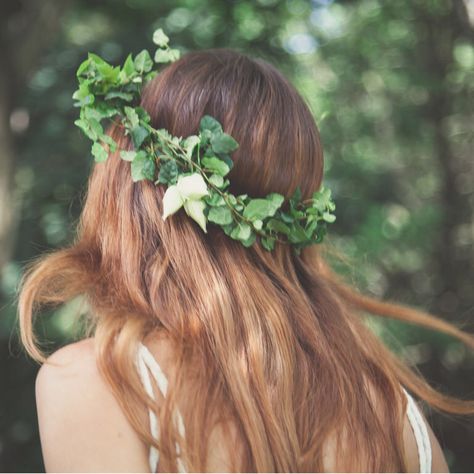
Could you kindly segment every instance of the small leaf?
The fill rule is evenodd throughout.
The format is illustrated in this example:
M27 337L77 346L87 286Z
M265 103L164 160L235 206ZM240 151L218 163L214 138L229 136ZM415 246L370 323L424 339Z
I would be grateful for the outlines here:
M90 92L89 87L87 83L82 83L79 87L73 94L72 98L78 101L73 105L77 107L81 107L93 104L95 99L93 94Z
M268 194L266 197L266 199L271 201L276 208L279 208L282 204L284 201L284 196L278 193L273 192L273 193Z
M324 212L322 218L323 216L324 221L329 222L327 223L332 223L336 220L336 216L328 212Z
M140 73L148 72L152 69L153 65L153 62L151 57L148 51L146 50L142 50L135 58L134 63L136 70Z
M148 130L141 126L137 126L131 130L131 134L133 143L135 148L138 149L146 138L150 135L149 134Z
M301 199L301 190L299 186L298 185L294 192L289 201L292 208L296 206Z
M232 223L233 221L231 210L226 206L221 206L217 207L211 207L208 216L208 220L217 224L226 225Z
M169 53L170 61L175 61L180 58L180 51L177 49L169 49Z
M273 230L273 231L282 233L286 235L290 234L291 230L287 225L280 220L271 218L268 222L266 228L269 230Z
M123 150L121 151L120 152L120 156L123 160L128 161L133 161L137 154L137 152L132 150L133 151L129 151Z
M205 115L201 118L199 127L200 131L208 130L215 134L218 134L223 133L222 127L221 125L216 119L209 115Z
M292 215L285 212L280 212L280 214L281 220L285 222L286 223L290 224L294 221L294 217Z
M167 188L163 197L163 212L162 217L164 221L168 216L173 214L183 206L183 200L178 190L176 185L172 185Z
M238 148L238 143L234 139L234 138L229 135L225 133L214 135L211 139L211 146L215 153L228 153Z
M211 206L219 206L225 204L225 200L224 199L221 195L216 192L212 192L211 195L204 198L208 205Z
M155 53L154 59L155 63L164 63L171 62L173 56L170 52L170 50L162 49L157 49Z
M195 147L199 142L200 144L200 139L198 136L194 135L190 135L185 139L183 143L183 147L185 148L187 157L191 158Z
M90 129L89 123L84 120L80 119L74 120L74 124L78 126L85 134L87 137L94 141L98 139L98 135Z
M169 184L175 184L177 180L178 172L178 167L175 160L171 159L160 165L160 169L158 179L158 183Z
M108 156L107 152L102 146L99 142L95 142L92 147L92 153L95 158L96 163L97 162L102 162L106 160Z
M134 182L145 179L153 180L156 166L154 159L151 159L144 150L140 150L135 157L131 164L131 170L132 178Z
M224 180L222 176L217 174L213 174L209 177L209 181L215 186L219 188L223 186L224 182Z
M293 243L300 243L305 241L308 240L308 236L304 228L296 221L295 221L291 229L291 233L288 236L288 240Z
M99 121L93 118L92 118L88 120L90 128L90 129L99 137L103 135L104 131L102 126Z
M192 219L196 221L205 233L207 233L206 224L206 218L204 212L205 207L205 203L201 200L185 200L184 203L184 208L186 212Z
M261 241L262 245L266 250L271 251L274 249L275 239L276 238L270 237L261 237Z
M127 82L136 74L135 65L131 54L129 54L126 59L119 74L118 78L122 83Z
M232 231L230 235L233 238L239 240L247 240L250 236L252 232L250 225L244 222L242 222L237 224L237 225Z
M204 167L212 172L221 176L225 176L230 170L229 166L223 161L217 157L202 157L201 162Z
M278 208L281 204L280 200L275 198L271 199L265 199L257 198L250 201L245 208L243 214L244 217L251 220L262 219L269 217L274 215Z
M78 68L76 72L77 79L78 78L80 78L80 76L85 75L87 75L86 74L90 68L91 60L88 58L82 62Z
M169 38L164 32L162 28L158 28L153 34L153 43L154 43L160 47L164 47L168 44L169 40Z
M256 239L256 234L252 232L248 239L239 241L246 247L250 247L254 243Z
M130 123L131 128L136 128L139 124L139 117L135 109L129 106L124 106L124 111L128 120Z
M111 136L104 134L101 138L103 142L109 145L109 151L111 152L115 152L117 148L117 144L113 138Z
M107 100L118 98L128 102L132 101L134 97L133 95L134 94L117 91L112 91L108 93L107 93L104 99Z

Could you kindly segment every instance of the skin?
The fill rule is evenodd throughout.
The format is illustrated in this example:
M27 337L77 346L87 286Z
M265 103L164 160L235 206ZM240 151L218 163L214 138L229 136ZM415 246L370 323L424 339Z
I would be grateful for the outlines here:
M93 337L66 346L53 353L39 371L36 381L36 398L42 450L46 472L149 472L148 455L148 448L139 438L129 423L114 396L99 372L95 361ZM209 472L224 472L230 469L226 462L228 449L235 449L235 443L223 444L221 431L217 427L211 434L208 467ZM419 472L417 445L410 424L405 416L404 438L408 459L408 472ZM427 423L433 453L432 472L450 472L438 441L431 428ZM172 373L170 358L171 353L166 344L146 343L167 375ZM331 447L328 451L327 468L331 466ZM143 411L143 423L148 424L147 413Z

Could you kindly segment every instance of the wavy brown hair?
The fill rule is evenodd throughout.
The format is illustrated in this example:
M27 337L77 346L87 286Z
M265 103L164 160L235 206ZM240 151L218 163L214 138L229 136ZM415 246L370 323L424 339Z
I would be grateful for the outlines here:
M407 471L402 434L406 403L401 385L436 409L453 414L474 414L474 402L456 399L433 389L420 374L392 353L364 322L366 312L417 324L447 333L474 347L474 337L455 326L429 314L362 295L333 272L323 257L324 244L304 248L298 256L290 246L277 243L273 253L263 249L258 242L248 249L224 234L220 227L210 224L207 235L181 211L165 221L161 219L164 188L149 181L132 182L129 164L113 152L106 162L95 164L89 178L87 194L74 243L42 256L26 268L19 292L19 316L22 342L30 355L39 361L45 360L34 333L33 314L40 305L62 303L78 295L85 296L95 338L98 364L129 420L144 441L160 449L160 469L177 470L174 446L179 434L171 419L172 410L185 392L193 411L183 411L187 438L180 441L188 470L205 471L211 426L233 427L242 449L232 468L241 471L324 471L323 454L327 440L334 439L337 446L336 471ZM229 175L231 192L259 197L278 191L288 199L299 184L304 199L320 187L323 174L323 154L318 130L308 106L291 83L270 63L224 48L190 52L168 66L144 88L141 105L149 112L154 128L166 128L174 135L183 137L197 133L200 118L207 113L217 118L241 146L233 153L234 166ZM175 369L166 399L156 403L147 396L137 376L134 360L139 341L154 335L163 335L173 344ZM140 414L147 405L159 413L161 441L154 441ZM131 145L119 124L111 125L107 132L125 149Z

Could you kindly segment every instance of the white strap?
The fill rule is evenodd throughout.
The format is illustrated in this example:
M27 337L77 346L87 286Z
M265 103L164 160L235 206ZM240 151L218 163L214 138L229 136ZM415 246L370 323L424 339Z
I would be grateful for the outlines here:
M151 398L155 399L148 369L150 371L164 397L166 396L168 385L166 377L161 368L149 350L144 344L140 342L137 354L137 358L136 362L141 380L147 393ZM149 415L151 434L155 439L159 440L159 424L155 413L149 408ZM149 461L151 471L155 473L159 460L159 452L154 446L150 446ZM185 435L184 422L178 409L173 414L173 418L178 427L179 432L182 437ZM177 462L179 472L187 472L184 464L180 457L181 451L178 442L176 442Z
M407 404L407 415L412 427L415 437L418 449L420 472L423 473L431 473L432 455L430 439L426 425L418 407L410 394L402 387L406 395L408 403Z

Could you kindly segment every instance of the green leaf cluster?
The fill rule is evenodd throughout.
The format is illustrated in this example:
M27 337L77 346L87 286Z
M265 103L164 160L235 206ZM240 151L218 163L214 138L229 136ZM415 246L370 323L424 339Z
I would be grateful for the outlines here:
M76 72L80 87L74 92L75 106L80 107L80 116L75 123L93 142L91 152L97 162L104 162L111 152L117 151L117 145L111 137L104 132L103 120L112 120L122 127L130 138L132 149L118 151L120 158L130 163L132 181L151 180L156 185L171 186L177 184L179 176L197 173L202 175L208 192L203 198L205 219L210 222L220 226L227 235L247 247L253 245L258 238L263 248L269 251L273 250L276 243L292 244L297 253L304 246L322 241L327 225L335 220L335 208L329 189L323 188L313 194L311 199L301 201L301 192L298 187L286 203L283 195L273 192L262 198L252 198L245 194L236 196L228 191L233 162L230 154L238 149L239 144L231 135L225 132L222 125L215 117L206 114L201 118L198 133L184 138L171 135L168 130L152 128L149 114L139 105L142 87L157 74L153 62L160 63L177 60L179 52L169 47L169 39L161 28L153 34L153 41L158 47L153 59L147 51L143 50L134 58L129 54L122 67L111 65L95 54L89 52L88 59L81 64Z

